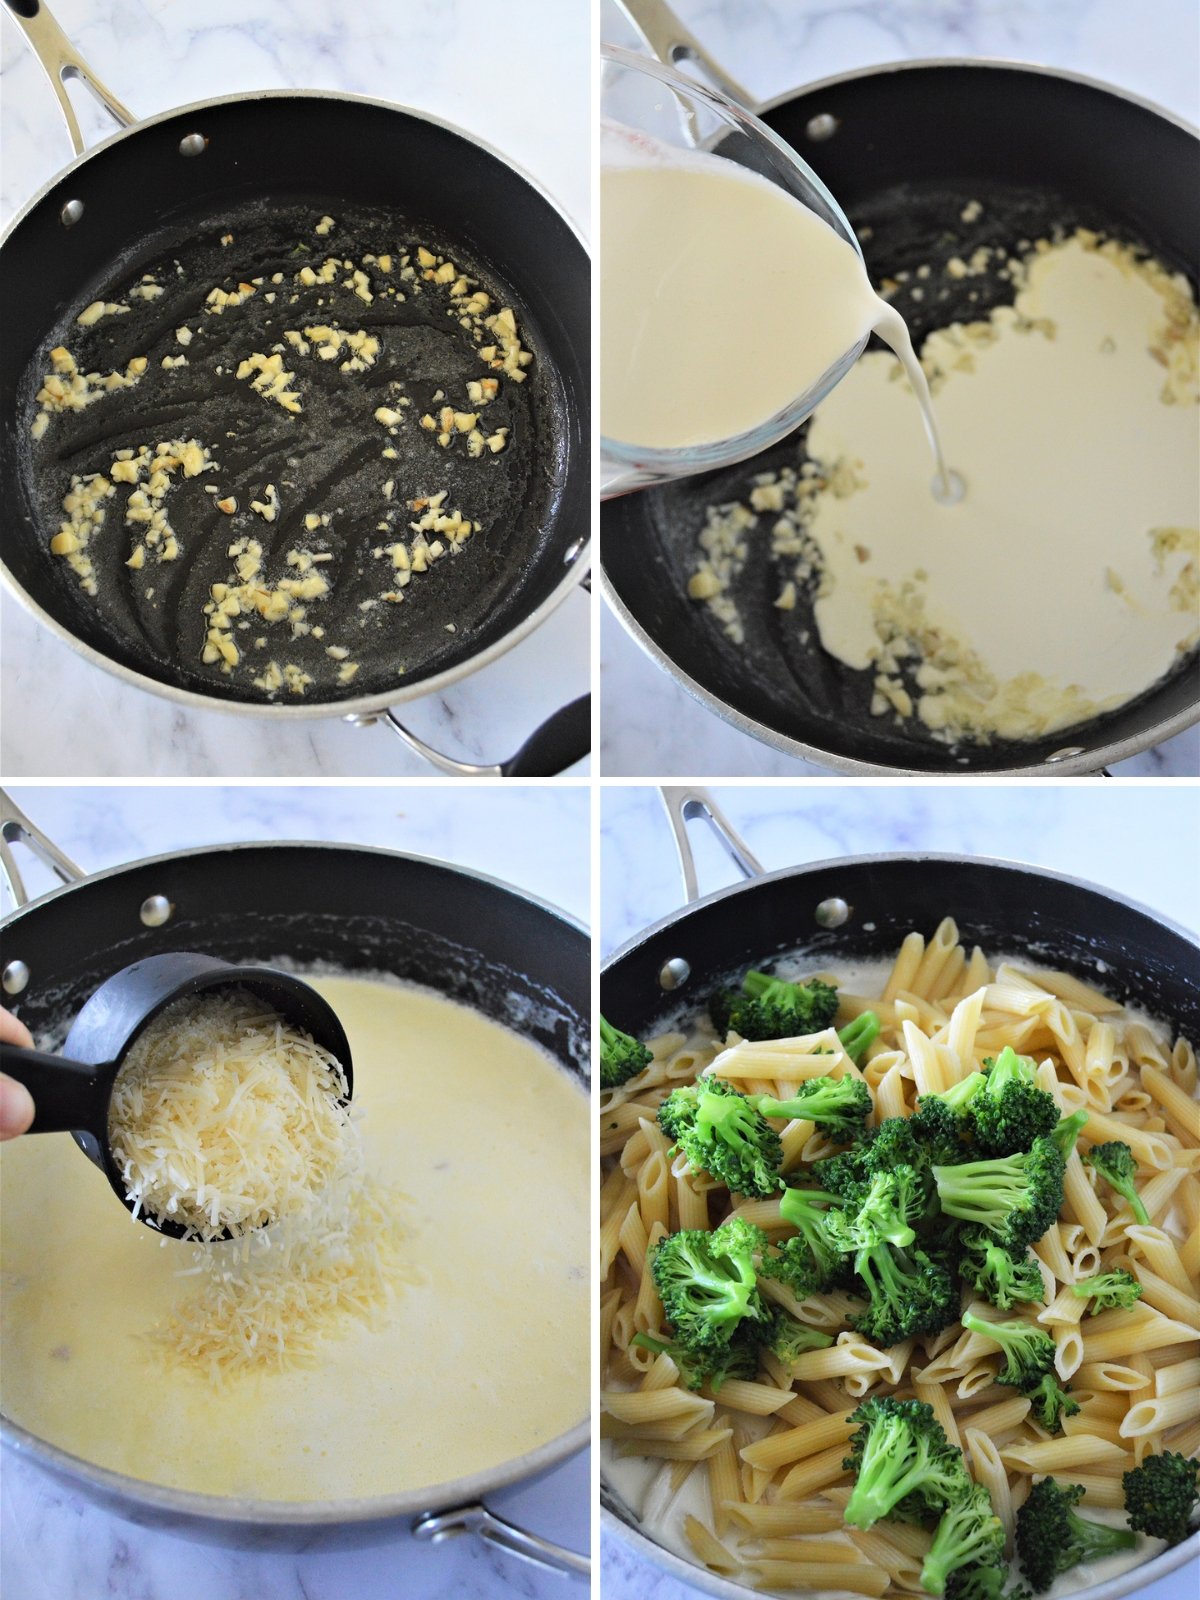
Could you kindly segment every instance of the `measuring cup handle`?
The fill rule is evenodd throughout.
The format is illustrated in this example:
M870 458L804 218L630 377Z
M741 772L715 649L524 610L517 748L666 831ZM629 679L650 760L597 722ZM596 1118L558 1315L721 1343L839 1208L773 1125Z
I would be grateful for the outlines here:
M0 1071L27 1087L34 1102L35 1114L29 1133L87 1131L107 1133L96 1126L105 1119L107 1109L106 1078L109 1069L105 1066L88 1066L51 1053L0 1041Z

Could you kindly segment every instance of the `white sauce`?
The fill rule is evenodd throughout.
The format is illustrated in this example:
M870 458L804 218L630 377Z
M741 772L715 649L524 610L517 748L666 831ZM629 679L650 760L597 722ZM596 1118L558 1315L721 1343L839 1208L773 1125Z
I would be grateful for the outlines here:
M778 185L726 158L672 149L641 134L607 123L602 136L601 203L602 433L609 439L655 449L681 448L733 439L767 424L812 390L875 329L899 354L918 394L936 456L939 447L927 390L903 321L872 289L860 256L829 224Z
M1190 562L1195 577L1199 520L1195 406L1181 395L1164 404L1164 368L1149 349L1165 318L1160 289L1124 262L1072 241L1034 257L1015 307L993 311L983 344L946 330L927 340L922 357L946 374L935 392L948 455L967 483L966 497L952 507L932 504L926 475L914 468L914 422L908 389L886 353L867 354L815 412L808 435L808 453L827 469L847 461L861 485L848 495L817 495L809 531L820 549L827 578L815 608L822 645L851 668L865 668L880 658L874 610L883 584L895 595L909 584L930 626L971 650L997 689L992 698L965 711L979 728L1021 738L1054 729L1122 704L1157 681L1198 638L1195 586L1171 592ZM934 728L965 710L942 695L933 669L918 713ZM1154 530L1182 530L1174 549L1155 549Z
M161 1239L122 1212L103 1177L65 1135L33 1136L5 1146L0 1166L3 1207L3 1408L14 1421L84 1459L148 1481L209 1493L281 1500L341 1499L421 1488L484 1470L560 1436L586 1416L588 1407L588 1105L578 1085L532 1044L466 1008L419 990L347 978L312 979L348 1030L369 1169L412 1197L403 1217L412 1275L376 1327L350 1323L324 1342L315 1368L247 1373L214 1390L205 1375L171 1366L146 1334L191 1288L189 1246Z

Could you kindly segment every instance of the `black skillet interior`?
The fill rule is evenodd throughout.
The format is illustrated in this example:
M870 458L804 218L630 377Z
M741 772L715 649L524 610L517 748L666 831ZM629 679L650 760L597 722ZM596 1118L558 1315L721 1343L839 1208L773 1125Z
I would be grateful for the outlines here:
M1163 1021L1176 1035L1200 1036L1200 950L1194 942L1142 911L1093 888L1017 865L933 857L880 858L818 864L744 885L681 913L667 928L650 934L608 965L602 977L602 1013L620 1027L645 1037L681 1008L701 1013L712 990L750 966L763 966L782 955L797 953L817 967L837 968L838 962L892 956L907 933L916 929L928 938L945 915L955 918L964 947L980 945L991 961L1006 956L1069 972ZM678 957L688 962L692 971L683 991L665 994L657 980L663 963ZM839 929L822 929L815 920L816 907L832 897L847 901L851 918Z
M1200 255L1200 148L1196 139L1160 116L1106 91L1029 69L946 64L889 69L799 95L765 114L766 122L815 168L858 230L873 282L929 262L936 283L943 263L986 244L1008 247L1082 224L1141 246L1194 280ZM803 431L746 464L607 502L602 516L602 556L607 579L639 625L693 681L725 705L777 734L847 759L930 772L994 769L1039 764L1067 745L1097 746L1136 737L1143 727L1185 711L1197 694L1194 659L1140 698L1102 718L1038 741L952 748L931 739L918 725L870 715L873 673L851 671L799 635L815 638L810 601L788 613L772 607L781 583L761 540L735 592L744 615L755 618L746 647L732 644L708 610L685 598L706 506L745 498L755 472L803 460ZM914 301L912 279L892 298L918 343L935 327L984 313L1014 292L1002 279L966 278ZM1068 582L1051 548L1033 582ZM836 118L836 133L815 143L806 131L811 118ZM975 223L963 223L961 214L973 199L983 207Z
M29 986L10 1007L36 1033L59 1034L95 988L112 973L147 955L183 948L241 961L353 972L383 972L436 990L531 1038L567 1068L586 1079L590 1012L589 946L586 933L513 891L434 862L377 851L335 846L280 844L206 849L136 864L97 877L13 915L3 933L3 960L23 960L31 971ZM163 894L175 907L170 921L160 928L145 928L138 913L145 899Z
M96 155L53 187L0 251L0 289L7 311L0 367L6 404L0 443L6 509L4 559L19 583L48 612L98 651L159 681L235 700L264 700L253 680L272 658L310 673L306 702L380 693L452 668L507 634L562 581L566 551L588 528L589 269L586 253L550 204L508 166L467 139L401 111L318 96L239 100L147 127ZM125 567L137 529L123 525L126 486L107 502L107 522L94 543L98 595L87 596L65 561L47 554L71 475L107 471L116 449L179 439L205 443L218 466L172 489L165 503L181 552L176 560ZM248 536L262 544L265 581L296 575L285 555L295 548L326 555L331 594L305 607L322 636L260 621L231 633L242 659L230 674L202 659L210 585L231 580L230 542ZM482 364L470 332L460 327L444 285L401 282L399 256L421 245L448 258L493 298L488 314L508 304L534 361L522 386ZM286 349L304 411L294 416L235 377L239 362L316 323L377 335L383 348L369 371L343 374L340 363ZM441 492L482 530L407 585L402 604L379 598L397 590L390 557L372 552L411 535L409 501ZM121 370L134 355L151 357L144 379L81 410L55 414L41 442L28 437L49 349L63 342L85 372ZM471 413L466 381L496 375L501 394L479 413L482 433L509 427L507 448L471 459L461 433L445 448L417 420L446 404ZM298 287L295 274L332 256L367 272L369 304L338 273L333 286ZM73 319L94 300L122 301L146 272L165 292L82 330ZM256 295L216 316L203 306L210 289L262 277ZM272 523L249 509L274 482L282 507ZM69 199L83 200L83 219L65 229L59 215ZM208 140L203 155L182 156L179 141L194 132ZM238 512L225 516L204 484L236 497ZM392 433L372 415L385 404L405 417ZM308 513L329 514L329 527L305 528ZM338 681L343 659L360 665L348 683ZM391 274L361 258L391 254ZM162 356L186 356L189 365L163 370ZM335 219L330 233L313 232L323 214ZM179 326L196 332L186 347L174 338Z

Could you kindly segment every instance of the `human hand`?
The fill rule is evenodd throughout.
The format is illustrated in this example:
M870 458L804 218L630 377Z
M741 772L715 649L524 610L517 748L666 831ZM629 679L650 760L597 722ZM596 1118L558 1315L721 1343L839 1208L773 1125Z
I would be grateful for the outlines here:
M0 1072L0 1142L17 1137L28 1129L34 1118L34 1103L26 1087ZM0 1040L27 1048L33 1047L33 1039L25 1025L7 1011L0 1009Z

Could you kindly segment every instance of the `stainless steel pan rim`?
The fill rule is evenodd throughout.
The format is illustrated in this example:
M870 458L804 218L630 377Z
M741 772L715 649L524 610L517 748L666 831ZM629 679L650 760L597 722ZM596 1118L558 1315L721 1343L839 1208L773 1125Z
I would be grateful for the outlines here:
M1021 871L1102 897L1142 914L1186 941L1200 951L1200 937L1194 932L1133 898L1083 879L1015 858L991 857L951 852L913 851L909 850L828 857L757 874L688 902L676 911L645 927L606 958L601 967L601 974L655 936L670 930L696 910L745 893L760 885L778 882L807 873L903 862L958 865Z
M619 1538L637 1555L691 1588L724 1600L745 1600L759 1592L722 1577L684 1559L638 1530L606 1506L601 1507L601 1525L603 1534ZM1165 1550L1158 1556L1115 1577L1073 1594L1070 1600L1118 1600L1168 1575L1200 1555L1200 1535L1200 1530L1181 1544Z
M442 692L505 654L537 629L583 581L590 568L590 530L584 530L562 580L540 605L499 639L462 662L431 677L376 694L319 703L278 705L270 702L237 702L170 685L121 664L84 642L41 607L22 587L0 555L0 582L37 622L90 663L129 685L192 709L259 716L289 722L384 713L390 707ZM98 153L149 128L181 116L199 115L225 105L300 99L328 100L370 107L415 118L460 137L500 162L530 186L555 212L584 249L588 248L582 229L537 180L486 141L443 118L393 102L374 97L323 90L277 89L215 97L173 108L120 129L75 158L55 174L19 210L0 233L0 247L49 192Z
M590 1422L586 1417L563 1434L531 1450L460 1479L380 1496L293 1502L211 1495L161 1485L104 1468L44 1440L0 1412L0 1444L19 1459L30 1460L62 1482L81 1485L119 1515L128 1516L130 1508L155 1515L155 1519L215 1527L253 1526L265 1530L315 1530L417 1518L413 1531L422 1534L421 1518L431 1519L423 1535L434 1540L468 1528L452 1525L443 1532L431 1514L457 1507L473 1512L485 1495L539 1477L589 1446ZM169 867L186 858L262 849L343 851L440 866L480 885L519 898L586 937L587 928L581 920L533 894L486 873L430 855L329 841L269 840L202 846L123 862L65 883L15 907L0 919L0 933L17 928L25 916L66 895L148 867ZM477 1530L486 1538L528 1559L574 1571L587 1569L580 1558L500 1522L494 1528Z
M840 774L882 776L929 776L927 769L875 764L844 757L790 738L744 714L692 679L638 623L608 582L601 565L601 585L605 600L629 635L650 658L698 702L743 733L780 752L824 766ZM1200 139L1200 128L1149 99L1090 76L1017 59L998 57L939 57L894 61L836 74L782 92L750 107L760 117L796 98L865 79L917 69L964 67L1020 71L1078 84L1115 97L1158 116L1192 136ZM1046 776L1095 775L1100 769L1129 758L1180 733L1200 722L1200 702L1198 698L1191 708L1166 718L1132 737L1084 749L1051 762L994 769L977 769L969 773L937 773L937 777ZM1077 731L1086 733L1087 723L1062 730L1065 741Z

